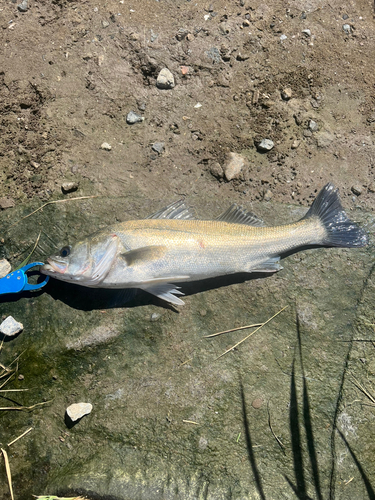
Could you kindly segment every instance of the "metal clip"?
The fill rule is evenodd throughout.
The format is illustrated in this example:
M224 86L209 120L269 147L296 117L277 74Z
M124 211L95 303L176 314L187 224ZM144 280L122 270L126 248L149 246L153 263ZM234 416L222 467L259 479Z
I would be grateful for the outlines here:
M27 265L17 270L10 273L1 279L0 280L0 295L2 294L19 293L23 291L37 290L43 287L49 281L49 276L46 276L44 280L40 283L36 284L32 284L28 283L28 277L26 273L28 270L36 266L41 266L44 264L41 262L35 262Z

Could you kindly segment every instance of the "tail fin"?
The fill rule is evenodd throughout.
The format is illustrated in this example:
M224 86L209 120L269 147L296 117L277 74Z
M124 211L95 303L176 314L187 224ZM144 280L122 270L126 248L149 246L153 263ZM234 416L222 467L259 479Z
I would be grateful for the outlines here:
M362 247L368 244L368 237L364 230L360 228L357 224L351 221L345 212L340 201L338 191L333 184L328 183L320 192L314 201L312 205L303 219L307 219L313 217L318 217L326 231L326 236L321 244L325 246L350 247Z

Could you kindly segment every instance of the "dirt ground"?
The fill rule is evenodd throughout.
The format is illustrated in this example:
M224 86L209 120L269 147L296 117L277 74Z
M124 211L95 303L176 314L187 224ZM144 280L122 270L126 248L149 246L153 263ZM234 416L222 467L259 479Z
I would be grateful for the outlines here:
M235 202L266 216L286 204L298 205L293 210L300 216L322 186L329 181L338 186L346 211L355 210L365 227L373 232L375 201L375 5L369 0L324 2L320 0L283 1L119 0L29 0L24 11L18 10L19 0L0 4L0 146L0 214L7 223L45 202L91 195L99 197L84 204L65 204L67 225L60 213L43 213L40 253L87 228L89 219L100 224L144 216L182 197L205 219L216 215ZM332 370L332 391L321 403L318 383L313 391L314 411L329 415L327 427L318 436L332 452L328 427L339 418L341 364L347 353L341 345L334 354L328 342L321 347L320 331L327 327L340 336L346 324L355 324L357 302L369 322L374 292L369 269L373 260L368 249L357 255L339 253L318 261L321 273L314 275L315 257L293 260L294 270L288 269L269 285L254 284L254 294L234 285L232 294L239 311L221 312L219 299L225 301L226 291L213 292L207 299L192 295L190 304L178 318L169 311L161 316L160 336L150 336L143 308L135 308L128 314L109 312L107 318L133 329L128 339L138 363L129 363L131 385L148 377L142 372L150 359L142 351L153 353L154 385L159 388L161 373L158 362L166 356L162 383L183 401L185 389L170 381L170 355L162 349L178 349L178 341L169 337L173 325L186 333L183 343L194 345L196 332L213 332L219 321L257 321L248 317L248 300L261 309L268 300L282 301L284 296L293 301L303 296L305 328L310 330L310 351L315 369ZM81 361L79 354L66 353L67 337L79 343L82 333L69 319L75 300L61 298L70 292L60 284L40 301L24 306L25 319L20 304L9 305L35 329L35 357L47 373L30 365L46 383L52 399L56 397L63 410L68 398L54 388L65 375L67 362L84 380L83 367L100 365L100 375L116 396L123 378L110 372L105 360ZM74 463L74 448L59 452L40 443L31 446L26 453L42 457L35 485L61 485L77 493L83 483L46 479L51 464L68 475L69 463ZM225 371L201 372L194 366L202 395L214 388L229 420L232 416ZM323 481L327 498L366 498L375 493L367 477L357 489L346 468L336 497L328 472ZM36 223L28 235L24 224L15 229L18 239L0 247L0 254L16 264L23 250L34 242L39 230ZM240 483L244 457L227 473L233 484L220 498L265 498L259 485L248 490ZM139 399L132 393L128 424L122 430L136 450L143 431L137 416ZM66 330L57 332L57 343L42 344L41 319L55 307L59 301L55 322ZM222 171L229 152L240 153L246 160L241 172L229 182ZM100 434L110 441L126 410L116 406L117 420L110 422L104 410L98 418L105 431ZM241 368L249 387L259 375L250 374L252 359L243 359L243 368L227 363L232 381ZM83 309L73 314L91 330L105 315ZM290 476L282 454L274 443L276 451L271 447L264 451L264 463L279 463ZM220 450L209 448L211 454L204 466L221 478ZM172 71L175 87L161 90L155 83L162 68ZM96 489L97 498L105 498L103 491L117 498L148 498L147 493L126 497L102 483ZM349 317L335 318L337 301L347 265L343 306ZM185 449L184 431L172 435L165 449ZM53 408L43 418L56 434L63 425ZM33 478L19 471L18 488L26 499ZM307 490L298 483L294 492L286 483L282 498L295 498ZM98 470L102 467L94 447L95 434L87 448ZM189 496L155 493L155 498L199 498L186 486ZM155 450L155 459L141 456L142 467L163 463ZM284 369L291 358L289 348L282 345L268 348L285 354ZM354 357L357 368L374 356L367 351ZM261 139L270 139L275 145L268 153L258 150ZM127 114L132 111L145 118L138 123L127 124ZM196 444L193 440L187 458L194 472ZM177 409L192 407L200 395L192 394ZM152 396L159 402L157 392L144 396L144 422ZM207 494L211 478L198 497L218 499L218 493ZM288 405L289 377L283 387L284 414ZM263 384L280 392L276 374ZM269 474L270 498L276 498L277 485ZM158 435L152 426L144 423L148 441ZM164 469L172 463L177 478L181 463L171 458ZM253 358L260 371L271 361ZM267 410L264 405L264 433L269 432ZM141 322L142 342L132 336ZM22 470L22 453L12 459ZM290 311L286 326L294 325L295 316ZM365 453L373 453L370 444L363 438ZM86 422L87 436L76 437L85 443L91 431ZM61 372L60 379L47 378L47 374ZM283 223L290 210L280 208ZM8 488L0 486L0 497L8 495ZM361 437L366 436L367 418L362 425ZM287 277L297 286L290 293ZM24 337L14 344L20 353ZM114 445L113 460L121 460ZM146 302L147 318L154 311ZM239 406L246 400L236 392ZM164 408L159 408L160 420L165 419ZM186 347L181 363L190 356ZM73 379L69 390L78 392ZM340 470L340 449L335 457ZM100 385L95 374L91 386ZM321 361L323 352L332 363ZM118 353L124 348L117 338ZM298 453L293 461L298 470ZM239 439L240 428L232 440Z
M46 1L30 1L27 12L18 12L16 2L4 2L1 7L2 53L0 99L1 115L0 194L18 204L34 196L46 201L61 196L61 185L68 180L80 184L74 195L89 194L119 195L129 186L146 200L169 200L183 195L192 200L205 191L249 205L270 189L272 200L306 205L324 183L331 181L338 185L347 204L354 202L368 209L375 208L374 154L375 111L374 7L370 1L327 3L315 0L263 3L259 1L214 2L164 1ZM227 151L242 153L250 161L238 179L223 182L216 164L222 165ZM164 66L174 74L175 87L169 91L156 88L156 77ZM258 153L256 142L267 137L276 144L268 154ZM143 116L144 122L129 125L125 117L131 110ZM150 148L156 141L166 145L160 154ZM291 99L283 100L280 92L290 88ZM111 152L99 149L103 141L111 144ZM311 119L317 124L317 130L309 130Z

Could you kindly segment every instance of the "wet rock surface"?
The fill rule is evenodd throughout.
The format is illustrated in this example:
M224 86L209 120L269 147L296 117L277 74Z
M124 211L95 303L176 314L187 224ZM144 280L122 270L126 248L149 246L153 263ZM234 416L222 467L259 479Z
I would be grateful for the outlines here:
M290 485L279 476L281 470L295 482L294 460L300 453L306 458L300 471L306 478L306 490L314 495L314 481L309 480L309 449L315 446L321 490L324 495L331 489L330 473L336 478L335 492L340 495L345 487L339 478L358 474L358 482L352 487L359 499L365 488L340 431L368 473L372 475L371 446L357 448L369 430L362 422L364 417L371 418L371 408L361 411L348 405L354 400L352 383L345 379L349 349L359 349L358 358L366 358L368 363L357 362L355 374L364 382L366 370L371 369L370 352L350 341L359 335L356 325L372 337L370 301L373 293L371 269L371 250L314 249L286 258L282 263L284 269L275 275L251 280L249 275L183 285L186 305L175 310L160 303L144 292L123 305L117 291L85 289L51 279L43 293L0 304L0 314L11 314L28 326L25 332L7 344L1 353L1 362L7 365L20 353L19 367L25 379L13 382L13 388L33 387L38 389L18 395L16 401L25 405L46 401L52 402L28 414L2 414L1 440L19 435L27 424L35 430L19 442L20 457L12 455L14 484L27 495L31 484L34 491L65 495L93 491L104 498L109 495L120 498L172 498L177 488L183 498L192 499L204 491L207 499L255 497L261 489L268 498L291 495ZM80 211L73 202L56 205L11 228L5 244L12 256L17 238L27 227L30 234L48 221L48 239L44 238L34 258L64 244L67 232L72 238L91 232L97 225L109 224L118 210L120 199L81 200ZM306 208L258 202L252 209L269 224L298 220L306 213ZM90 401L95 408L95 419L83 418L78 424L64 432L63 414L73 400ZM284 306L289 306L281 314L233 351L218 359L221 354L247 335L250 331L235 332L208 339L203 336L227 329L266 321ZM212 217L226 208L227 203L212 202L218 209L207 209L205 201L195 205L199 216ZM354 217L372 232L375 222L370 215L357 211ZM314 432L296 446L297 419L303 432ZM159 206L136 207L140 217L145 217ZM121 199L123 213L131 213L133 200ZM340 460L332 450L332 439L340 453ZM21 211L15 207L11 218L18 219ZM253 477L254 463L259 473L258 483ZM282 444L278 443L270 429L269 418L274 432ZM366 305L357 311L366 296ZM343 390L349 393L342 399Z

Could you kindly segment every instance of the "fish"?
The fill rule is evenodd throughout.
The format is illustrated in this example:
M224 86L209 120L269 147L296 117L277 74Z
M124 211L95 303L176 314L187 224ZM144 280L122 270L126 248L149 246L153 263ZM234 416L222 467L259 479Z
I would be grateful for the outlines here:
M39 271L56 279L92 288L123 289L142 289L174 305L183 305L179 283L239 273L273 273L281 269L280 258L293 252L310 247L362 247L368 244L368 234L348 217L341 204L338 191L332 183L327 183L319 193L303 218L296 222L278 226L269 227L257 216L234 204L214 220L198 220L183 199L173 203L142 220L132 220L114 224L82 239L71 245L66 245L56 254L48 258Z

